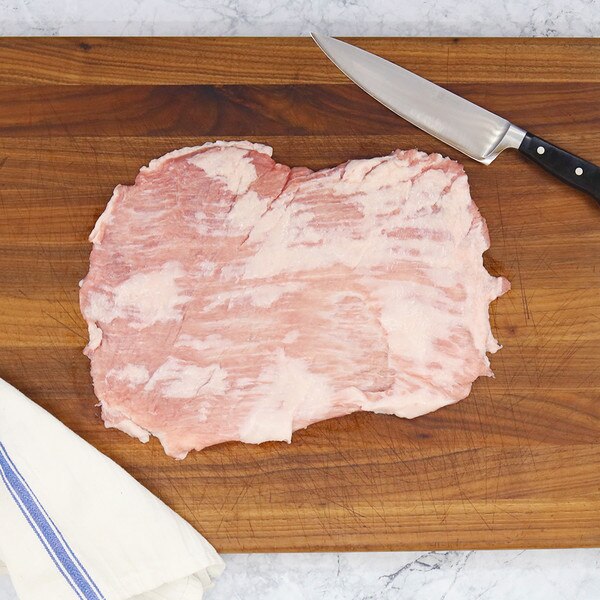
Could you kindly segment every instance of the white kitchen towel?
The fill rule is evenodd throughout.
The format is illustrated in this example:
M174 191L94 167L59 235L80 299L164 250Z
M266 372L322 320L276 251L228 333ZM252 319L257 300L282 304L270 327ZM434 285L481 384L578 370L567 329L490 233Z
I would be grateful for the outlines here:
M201 600L204 590L223 569L224 563L212 546L185 521L118 466L9 384L0 379L0 561L4 561L20 600Z

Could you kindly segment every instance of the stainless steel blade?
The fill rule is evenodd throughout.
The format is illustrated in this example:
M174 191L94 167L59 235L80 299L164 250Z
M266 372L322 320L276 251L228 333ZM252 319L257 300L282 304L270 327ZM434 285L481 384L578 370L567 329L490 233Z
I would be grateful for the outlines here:
M387 60L344 42L324 35L312 33L313 39L333 63L363 90L391 110L416 126L474 159L485 164L491 163L501 151L509 147L518 148L526 132L503 118Z

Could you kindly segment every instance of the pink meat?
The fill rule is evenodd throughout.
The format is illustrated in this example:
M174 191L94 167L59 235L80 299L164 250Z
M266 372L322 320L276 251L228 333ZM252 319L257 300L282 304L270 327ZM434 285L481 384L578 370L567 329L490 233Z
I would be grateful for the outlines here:
M159 438L168 455L182 459L189 451L232 440L259 443L269 440L291 440L292 432L314 422L362 410L413 418L465 398L478 375L492 375L486 353L500 349L490 330L488 304L510 288L506 279L493 277L483 268L482 253L490 246L486 225L471 199L463 167L450 159L411 150L366 160L356 160L318 172L274 163L270 147L246 142L219 142L172 152L142 168L133 186L118 186L90 237L93 244L89 272L81 286L81 307L91 335L86 351L105 423L147 442L151 434Z

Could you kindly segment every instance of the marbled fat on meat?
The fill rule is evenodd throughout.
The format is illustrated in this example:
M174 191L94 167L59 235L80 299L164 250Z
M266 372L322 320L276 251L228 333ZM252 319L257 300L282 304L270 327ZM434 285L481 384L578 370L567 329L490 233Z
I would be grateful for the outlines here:
M482 253L490 246L486 225L470 196L463 167L449 159L412 150L365 160L356 160L318 172L275 163L267 146L245 142L218 142L172 152L142 168L133 186L118 186L93 231L89 273L81 283L81 305L91 339L85 350L105 423L145 441L156 435L169 455L182 459L189 451L232 440L257 444L269 440L291 441L292 432L314 422L362 410L413 418L466 398L476 377L492 374L486 353L500 349L489 327L488 304L509 288L507 280L490 276L483 266Z

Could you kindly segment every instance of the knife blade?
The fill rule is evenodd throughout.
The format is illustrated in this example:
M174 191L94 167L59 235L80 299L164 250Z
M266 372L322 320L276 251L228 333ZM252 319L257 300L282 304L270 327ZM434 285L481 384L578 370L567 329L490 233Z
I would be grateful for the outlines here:
M501 117L400 66L350 44L322 34L312 33L313 39L329 59L350 79L370 95L392 111L419 128L480 163L488 165L503 151L509 148L516 149L557 177L575 187L590 194L600 203L600 168L532 134Z

